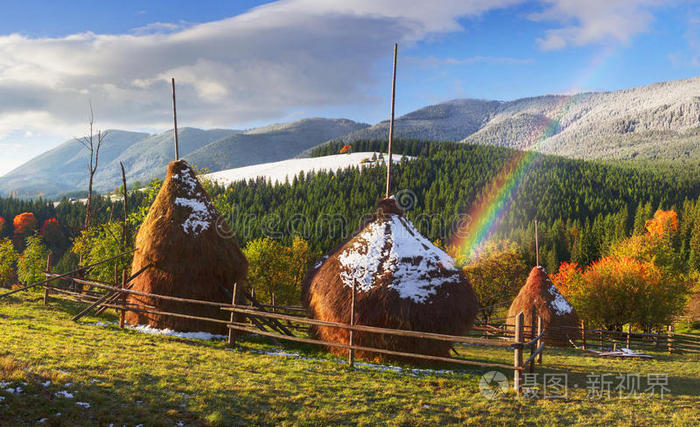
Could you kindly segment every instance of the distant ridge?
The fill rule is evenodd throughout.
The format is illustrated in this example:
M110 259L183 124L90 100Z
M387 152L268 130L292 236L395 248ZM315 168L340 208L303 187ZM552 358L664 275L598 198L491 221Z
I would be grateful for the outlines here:
M459 141L531 150L575 158L624 160L639 159L673 161L700 160L700 77L608 92L595 92L572 95L550 95L507 101L459 99L421 108L398 118L395 124L395 137L428 140ZM222 129L204 130L192 128L180 128L181 155L194 166L207 169L212 172L250 165L308 156L313 148L332 140L388 139L388 122L384 121L373 126L344 119L311 118L244 131ZM73 139L33 159L0 178L0 195L16 194L20 197L55 196L86 188L85 162L88 154ZM113 190L120 182L119 160L125 163L129 182L139 181L145 183L152 178L161 176L168 161L172 159L172 131L151 135L142 133L112 130L101 154L101 165L96 177L96 188L101 191Z
M700 76L683 80L655 83L647 86L608 92L595 92L572 95L548 95L505 102L468 99L459 99L422 108L398 118L395 123L395 137L469 142L532 150L582 159L660 159L667 160L700 159ZM374 126L347 134L342 140L349 142L360 139L388 139L388 122L384 121Z

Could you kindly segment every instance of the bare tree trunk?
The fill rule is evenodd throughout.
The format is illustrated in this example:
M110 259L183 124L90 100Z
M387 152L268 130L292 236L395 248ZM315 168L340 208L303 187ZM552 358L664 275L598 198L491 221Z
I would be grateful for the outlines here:
M105 134L98 130L96 137L94 134L94 115L92 105L90 102L89 131L89 135L78 140L88 151L90 157L88 163L89 180L88 187L88 195L86 203L86 212L84 228L87 232L91 223L92 209L93 187L94 176L98 168L99 160L99 153Z

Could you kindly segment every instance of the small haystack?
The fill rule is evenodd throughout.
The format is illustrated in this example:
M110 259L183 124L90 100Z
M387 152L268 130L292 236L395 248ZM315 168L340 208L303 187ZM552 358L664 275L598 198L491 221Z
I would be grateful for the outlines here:
M149 264L154 264L133 281L133 290L149 293L230 304L233 285L238 282L239 301L245 288L248 263L237 242L224 222L217 222L218 214L189 165L184 160L169 163L167 174L161 189L137 235L132 270L136 272ZM179 331L204 331L223 334L228 333L225 325L198 320L128 311L125 319L130 325L146 324L158 328L167 328ZM178 313L194 316L216 318L227 320L231 314L213 306L169 301L154 298L129 295L127 302L143 309Z
M545 334L544 339L547 345L559 345L566 346L570 345L568 339L577 337L576 329L569 329L565 327L580 328L580 321L574 309L554 286L543 267L538 266L532 269L528 279L511 305L508 314L508 323L512 324L515 317L520 311L524 312L525 326L533 325L532 308L535 307L537 315L542 317L544 328L553 328ZM538 325L535 319L534 326ZM530 332L528 328L526 335Z
M478 300L462 271L454 267L452 258L421 235L405 217L393 198L380 200L373 217L364 224L359 232L316 265L308 274L303 285L303 299L313 319L346 323L350 322L350 309L353 283L356 287L355 324L398 329L460 335L470 328L478 310ZM392 350L448 357L452 343L430 340L355 332L354 344ZM315 331L323 340L347 344L350 336L346 330L320 327ZM374 353L356 352L357 357L370 360L401 359ZM347 350L330 347L331 351L345 356Z

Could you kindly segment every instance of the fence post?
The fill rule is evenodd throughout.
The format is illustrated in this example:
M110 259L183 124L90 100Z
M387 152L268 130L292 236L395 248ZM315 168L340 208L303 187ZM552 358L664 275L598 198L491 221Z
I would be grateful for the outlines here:
M356 287L355 282L353 282L350 311L350 326L353 326L355 322L355 301ZM350 346L348 358L348 362L350 367L354 367L354 349L352 348L354 344L354 335L353 330L349 330L349 344Z
M535 338L536 328L536 323L537 313L536 308L537 307L533 306L530 313L531 317L530 328L530 338L531 340ZM534 368L535 360L532 360L529 366L529 373L534 373ZM536 346L534 342L530 347L530 355L531 357L534 353Z
M541 316L537 316L537 336L538 336L542 333L543 329L543 321ZM541 352L538 354L537 359L538 364L542 364L542 358L543 358L542 354L544 350L544 347ZM543 341L543 337L538 340L536 344L538 349L540 345L541 345Z
M523 361L523 348L522 344L523 340L523 334L524 314L522 311L515 316L514 346L514 389L516 394L520 395L522 374L521 369Z
M44 286L44 298L43 302L46 307L48 305L49 293L50 293L49 289L49 285L47 282ZM52 263L52 253L53 252L49 251L47 258L46 270L49 275L51 273Z
M674 344L674 340L673 336L674 334L673 325L668 325L668 333L667 331L668 337L667 341L668 343L668 354L672 354L674 350L673 348Z
M599 329L600 339L600 350L603 351L604 347L604 337L603 330L601 329Z
M628 349L630 349L631 341L631 324L628 324L627 331L626 344Z
M228 334L227 347L231 348L235 347L236 335L236 330L229 328ZM237 283L234 283L233 289L232 302L232 307L235 308L236 302L237 287ZM235 319L235 313L236 312L232 311L230 317L230 322L233 323Z
M121 303L122 307L120 312L120 316L119 325L122 330L125 324L125 319L126 293L122 291L125 290L126 286L127 276L127 269L122 270L122 275L121 288L122 290L120 298Z
M272 293L271 296L271 303L272 307L271 308L271 312L275 313L275 304L276 306L275 297L275 293Z
M585 350L586 350L586 325L585 320L581 320L581 329L582 349Z

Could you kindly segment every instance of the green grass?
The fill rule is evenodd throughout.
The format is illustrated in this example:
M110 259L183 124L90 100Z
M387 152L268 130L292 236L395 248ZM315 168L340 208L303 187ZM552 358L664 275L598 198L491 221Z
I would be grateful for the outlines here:
M655 354L652 361L602 359L572 350L548 348L538 373L569 373L569 395L567 399L520 399L510 393L489 401L479 393L478 381L487 369L447 367L454 373L437 375L385 372L364 366L351 371L336 358L319 349L290 345L284 350L310 359L259 354L276 348L259 338L242 339L236 351L226 349L223 343L142 334L113 326L99 327L94 322L114 321L114 317L86 318L81 325L69 321L79 306L55 298L47 308L42 305L38 293L0 301L0 381L10 382L0 393L0 425L32 424L45 417L47 425L143 424L148 425L212 425L251 424L277 425L294 424L457 424L502 425L540 424L625 425L697 425L700 421L700 356ZM586 374L640 373L644 387L648 373L668 373L670 394L664 400L657 397L587 399L586 394ZM481 347L459 347L462 354L476 360L511 363L513 354L505 349ZM10 394L6 389L26 383L21 394ZM72 400L56 395L63 389L75 395ZM90 408L79 407L76 402L90 403ZM513 372L503 371L511 380Z

